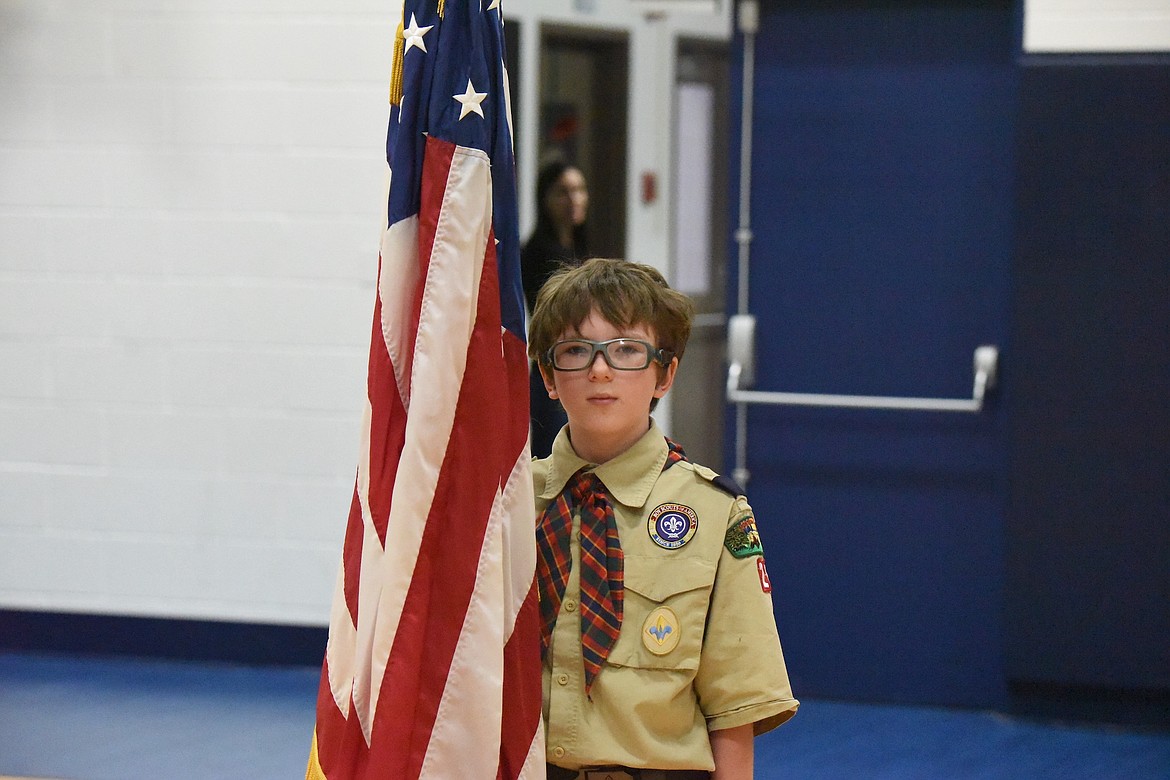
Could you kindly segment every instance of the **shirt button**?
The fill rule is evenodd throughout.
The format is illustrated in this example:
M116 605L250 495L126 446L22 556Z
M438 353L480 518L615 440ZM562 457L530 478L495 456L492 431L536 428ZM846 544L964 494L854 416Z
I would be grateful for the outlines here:
M567 685L569 680L569 676L564 673L558 674L557 680L558 684L563 685L561 686Z
M554 757L558 758L562 758L565 754L565 750L562 746L558 746L553 749L553 753Z
M576 600L571 599L567 599L564 603L564 609L568 612L572 612L576 610L577 604Z

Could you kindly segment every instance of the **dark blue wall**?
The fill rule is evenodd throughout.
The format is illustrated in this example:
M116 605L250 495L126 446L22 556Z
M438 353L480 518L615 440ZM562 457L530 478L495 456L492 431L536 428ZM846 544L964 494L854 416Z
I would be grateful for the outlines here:
M254 665L320 665L323 659L327 636L327 628L179 619L0 609L0 651L64 653L80 655L148 657L197 661L230 662Z
M962 397L971 393L971 351L984 342L1001 347L1001 385L981 415L750 407L747 489L764 533L781 632L798 695L1010 708L1043 685L1057 685L1064 700L1140 688L1165 703L1170 642L1170 500L1167 337L1170 302L1167 197L1170 150L1166 61L1076 59L1069 73L1050 69L1053 61L1019 55L1019 8L1012 2L765 2L757 44L753 137L751 311L758 318L757 389L856 394ZM1099 366L1083 388L1085 358Z
M1023 63L1019 158L1019 233L1016 267L1015 341L1017 358L1029 368L1014 374L1009 388L1015 398L1010 452L1013 480L1008 539L1008 676L1014 680L1119 688L1170 690L1170 58L1032 58Z

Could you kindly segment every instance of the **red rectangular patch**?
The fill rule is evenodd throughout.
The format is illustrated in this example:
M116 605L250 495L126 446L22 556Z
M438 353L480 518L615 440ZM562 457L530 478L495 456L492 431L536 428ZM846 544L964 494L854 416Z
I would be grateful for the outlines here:
M764 558L761 556L756 558L757 564L757 568L762 590L765 593L771 593L772 590L771 583L765 564Z

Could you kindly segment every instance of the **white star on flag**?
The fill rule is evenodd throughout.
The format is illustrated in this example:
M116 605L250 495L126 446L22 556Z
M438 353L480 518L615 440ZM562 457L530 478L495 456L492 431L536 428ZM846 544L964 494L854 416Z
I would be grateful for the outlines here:
M487 97L487 93L482 93L476 92L469 77L465 92L462 94L458 94L451 96L456 100L461 103L461 112L459 118L461 120L469 114L473 112L478 114L481 118L485 118L481 105L482 101Z
M413 47L417 47L425 53L427 51L424 43L423 36L432 29L433 26L418 27L415 15L412 13L409 27L405 28L402 33L405 43L404 52L409 50Z

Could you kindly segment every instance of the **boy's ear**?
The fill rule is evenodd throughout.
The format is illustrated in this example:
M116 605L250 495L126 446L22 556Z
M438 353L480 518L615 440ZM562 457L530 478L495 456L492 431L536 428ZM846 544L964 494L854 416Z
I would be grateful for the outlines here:
M677 357L673 357L670 362L665 368L661 369L659 379L654 394L654 398L662 398L671 387L680 361Z
M538 364L538 368L541 374L545 387L550 399L556 400L558 396L554 381L552 377L551 370L546 371L546 367L542 364Z

